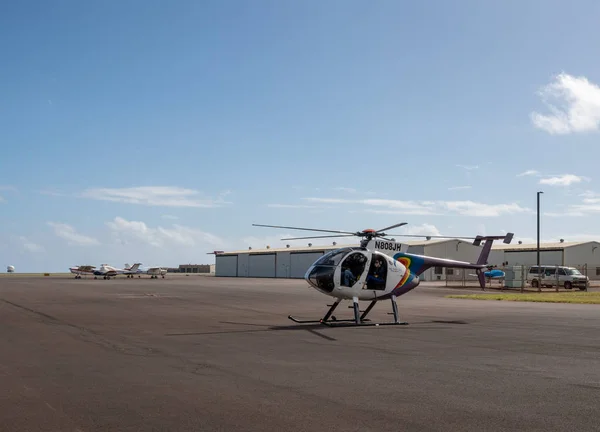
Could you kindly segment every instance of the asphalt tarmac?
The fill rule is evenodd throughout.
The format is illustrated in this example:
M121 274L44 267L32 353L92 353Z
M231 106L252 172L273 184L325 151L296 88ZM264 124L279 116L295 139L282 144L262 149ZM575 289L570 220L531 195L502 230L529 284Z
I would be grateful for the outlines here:
M76 280L72 278L0 277L0 431L347 431L600 431L600 306L540 304L445 299L444 294L461 291L423 285L399 299L400 316L409 326L338 328L296 324L286 318L291 313L303 318L321 318L330 299L308 288L303 281L168 276L164 279ZM391 304L387 302L377 305L369 317L390 321ZM353 316L344 303L336 312L338 318Z

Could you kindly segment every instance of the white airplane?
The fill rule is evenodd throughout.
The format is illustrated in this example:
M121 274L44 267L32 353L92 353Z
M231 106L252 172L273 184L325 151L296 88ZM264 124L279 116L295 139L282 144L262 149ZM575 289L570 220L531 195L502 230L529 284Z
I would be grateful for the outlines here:
M164 279L167 272L167 268L159 267L148 267L144 270L141 270L141 272L147 274L151 276L151 278L158 278L160 274Z
M157 278L161 275L163 279L167 273L167 268L158 266L152 267L139 268L140 264L136 264L131 267L125 272L128 278L134 278L137 274L139 279L143 275L149 275L153 278ZM127 263L125 267L128 267Z
M127 278L133 278L134 275L139 273L139 268L141 265L141 263L135 263L134 265L130 266L130 265L126 263L123 270L122 274L128 275L127 276Z
M137 263L130 267L126 264L124 269L116 268L107 264L102 264L99 270L95 270L93 273L96 280L98 276L103 276L104 279L109 279L116 276L121 274L125 274L129 277L131 277L138 272L138 269L141 264Z
M96 268L95 266L87 265L80 265L82 266L70 267L69 269L72 274L75 274L75 278L81 278L81 274L88 275L93 275Z

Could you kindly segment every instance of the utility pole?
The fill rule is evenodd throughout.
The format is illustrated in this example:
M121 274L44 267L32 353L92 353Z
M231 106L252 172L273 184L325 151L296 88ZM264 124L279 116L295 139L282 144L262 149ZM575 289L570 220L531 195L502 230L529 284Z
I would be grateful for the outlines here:
M540 272L540 195L544 193L542 191L538 191L537 194L537 260L538 272Z

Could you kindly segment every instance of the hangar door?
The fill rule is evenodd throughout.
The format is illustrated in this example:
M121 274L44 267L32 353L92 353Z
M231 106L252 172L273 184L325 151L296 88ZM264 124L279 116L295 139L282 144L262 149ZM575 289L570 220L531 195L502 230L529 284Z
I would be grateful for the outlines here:
M248 272L248 277L269 277L274 278L276 275L276 253L271 253L269 254L253 254L249 255Z
M215 276L228 277L237 277L237 265L238 257L237 255L219 256L217 254L215 262Z
M306 272L311 265L318 259L323 256L323 252L292 252L290 255L290 278L303 278Z

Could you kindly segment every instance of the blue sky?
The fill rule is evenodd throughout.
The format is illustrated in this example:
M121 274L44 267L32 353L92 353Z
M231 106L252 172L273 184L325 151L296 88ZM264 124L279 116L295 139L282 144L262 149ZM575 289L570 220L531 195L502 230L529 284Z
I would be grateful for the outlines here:
M523 242L536 239L536 191L542 190L543 240L599 238L600 187L597 170L600 111L600 61L597 56L599 3L592 1L421 2L332 0L328 1L176 1L79 2L65 1L5 3L0 9L0 47L3 63L0 73L0 265L14 265L18 271L61 271L73 265L136 262L152 265L215 262L210 250L281 245L280 238L301 233L252 227L252 222L346 230L383 227L404 220L410 225L395 232L470 236L511 231Z

